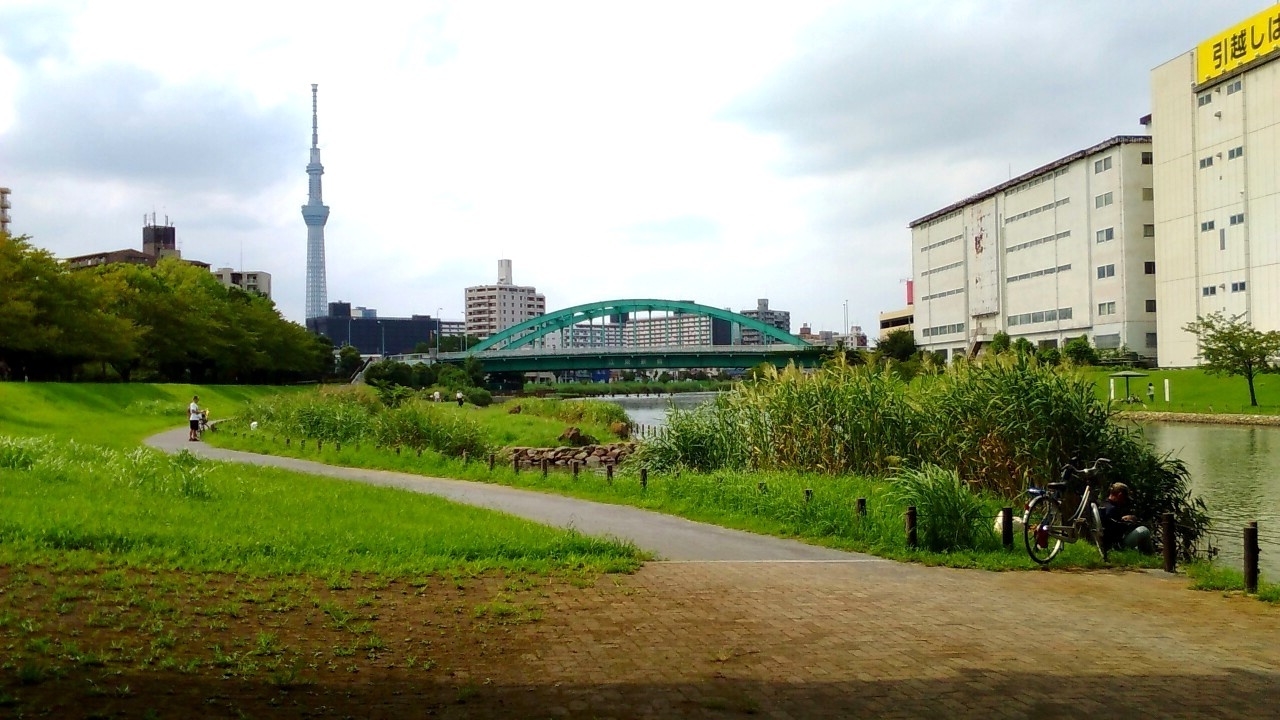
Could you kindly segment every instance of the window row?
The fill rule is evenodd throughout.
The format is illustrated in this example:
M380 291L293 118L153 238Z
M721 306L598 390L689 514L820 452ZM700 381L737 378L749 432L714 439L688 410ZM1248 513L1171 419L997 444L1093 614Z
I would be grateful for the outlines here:
M963 287L927 295L921 297L921 301L928 301L958 294L964 292L964 288Z
M1008 277L1007 282L1011 283L1019 281L1067 271L1071 269L1071 264L1056 266Z
M1005 224L1017 221L1061 206L1069 203L1071 198L1063 198L1054 202L1005 218Z
M1214 285L1210 285L1202 288L1202 296L1215 296L1220 286L1225 289L1225 285L1216 286ZM1246 281L1231 282L1230 291L1233 293L1246 291Z
M1231 226L1242 225L1245 221L1245 213L1237 213L1229 216L1229 223ZM1214 230L1216 227L1216 221L1212 220L1204 221L1200 224L1200 232L1206 232Z
M961 215L961 210L957 209L942 216L930 220L920 225L921 228L927 228L957 217Z
M963 236L962 234L923 246L919 251L924 252L962 240Z
M1006 253L1010 253L1014 252L1046 243L1070 237L1070 230L1059 233L1050 235L1014 245L1010 246L1006 249Z
M1242 79L1237 79L1226 86L1226 91L1228 95L1234 94L1242 90Z
M961 261L956 262L930 269L922 272L922 276L934 274L961 267L964 263Z
M1227 160L1233 160L1243 157L1243 145L1228 149ZM1214 155L1210 155L1203 158L1199 159L1198 163L1199 169L1206 169L1214 165Z
M1108 156L1094 162L1094 170L1095 174L1103 172L1112 168L1112 156Z
M921 332L924 337L934 337L942 335L961 333L964 331L964 323L954 323L956 324L943 325L926 328Z
M1007 325L1011 327L1013 326L1072 319L1072 308L1068 307L1015 315L1011 315L1007 317Z
M1006 196L1014 194L1031 188L1052 180L1069 172L1069 168L1064 167L1056 170L1052 173L1046 173L1033 179L1023 183L1015 187L1005 191Z

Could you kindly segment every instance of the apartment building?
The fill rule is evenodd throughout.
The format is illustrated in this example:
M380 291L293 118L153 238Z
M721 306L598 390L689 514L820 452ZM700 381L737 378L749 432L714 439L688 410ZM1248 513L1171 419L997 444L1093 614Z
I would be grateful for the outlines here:
M211 271L224 286L229 288L233 286L245 291L259 294L271 298L271 274L263 271L237 271L230 268L219 268Z
M464 293L466 334L485 339L507 328L546 313L546 298L537 292L535 287L517 286L512 283L512 264L510 259L501 259L499 263L499 275L497 284L467 287Z
M1154 159L1156 249L1159 353L1161 366L1180 367L1198 364L1196 338L1181 328L1199 316L1217 312L1246 319L1258 330L1280 330L1280 173L1280 61L1280 7L1272 6L1252 17L1205 40L1195 48L1153 69L1151 76L1151 123Z
M953 357L978 351L1000 331L1029 340L1040 347L1058 347L1083 333L1099 348L1124 348L1152 358L1157 353L1155 274L1156 270L1151 137L1118 136L1062 158L910 222L915 301L912 325L918 347Z

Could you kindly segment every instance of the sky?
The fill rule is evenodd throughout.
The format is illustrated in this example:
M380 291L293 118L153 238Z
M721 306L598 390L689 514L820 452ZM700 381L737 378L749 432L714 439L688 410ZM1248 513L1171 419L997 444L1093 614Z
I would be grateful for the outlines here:
M302 322L305 298L307 175L312 83L319 84L319 136L324 175L328 299L377 309L380 316L430 315L462 320L464 287L494 283L500 258L512 259L516 284L537 286L551 311L593 301L633 298L683 299L735 310L754 309L759 297L790 313L792 325L840 331L845 319L875 335L879 312L904 307L912 220L1041 165L1116 135L1144 133L1138 119L1150 112L1149 70L1270 5L1262 0L1032 0L1020 2L696 1L271 3L76 2L0 0L0 185L12 188L11 230L60 257L140 246L144 215L170 219L184 256L222 267L271 272L273 297L285 317Z

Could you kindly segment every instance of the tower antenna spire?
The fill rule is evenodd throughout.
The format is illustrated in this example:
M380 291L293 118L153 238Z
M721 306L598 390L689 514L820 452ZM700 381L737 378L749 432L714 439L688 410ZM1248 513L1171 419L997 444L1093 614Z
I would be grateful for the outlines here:
M317 98L318 84L311 84L312 92L313 118L312 148L318 148L318 113Z

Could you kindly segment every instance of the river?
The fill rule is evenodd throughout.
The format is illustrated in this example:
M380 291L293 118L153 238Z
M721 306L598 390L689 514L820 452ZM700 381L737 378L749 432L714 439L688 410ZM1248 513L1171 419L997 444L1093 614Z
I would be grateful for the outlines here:
M1191 476L1193 494L1204 499L1213 519L1212 544L1219 549L1218 562L1239 569L1242 561L1242 530L1247 521L1258 520L1261 550L1260 571L1265 579L1280 579L1280 427L1262 427L1177 423L1149 423L1142 426L1146 438L1161 453L1169 452L1186 462ZM624 407L634 422L645 426L662 427L669 407L691 408L711 400L715 393L689 393L665 397L632 397L604 398Z

